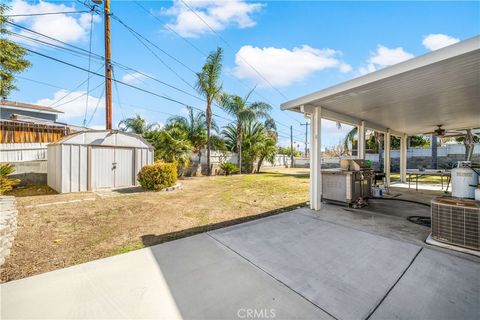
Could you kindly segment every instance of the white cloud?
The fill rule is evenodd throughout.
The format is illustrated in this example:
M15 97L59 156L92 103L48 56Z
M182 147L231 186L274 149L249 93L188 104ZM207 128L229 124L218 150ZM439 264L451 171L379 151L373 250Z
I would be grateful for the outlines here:
M236 66L233 71L234 75L241 79L250 79L255 81L264 86L268 83L258 74L259 73L270 82L273 86L287 86L293 83L301 81L314 72L330 68L337 68L342 72L347 72L351 71L351 66L341 61L337 57L341 53L331 49L318 49L305 45L300 47L296 47L291 50L284 48L266 47L262 48L245 45L236 54L235 60ZM253 67L259 72L257 73L252 67Z
M131 84L137 84L144 81L149 78L143 73L135 72L131 72L133 73L128 73L123 75L122 77L122 81Z
M82 14L62 14L38 16L17 17L13 17L12 21L23 25L35 31L65 42L76 42L84 40L88 38L87 36L90 29L90 13L84 13ZM26 1L20 0L14 0L11 4L11 11L8 13L12 15L19 14L34 14L56 12L80 11L74 6L69 6L62 4L57 4L41 1L31 4ZM32 37L41 38L24 30L20 30L15 32ZM100 17L94 14L94 22L100 21ZM40 39L45 40L45 38Z
M423 46L430 50L435 50L451 45L460 41L460 40L451 36L444 34L430 34L424 38L422 42Z
M86 91L76 91L71 93L58 104L51 106L65 113L59 114L59 120L64 121L68 120L74 123L80 124L84 118L87 99ZM88 96L87 117L87 121L89 120L95 109L98 103L98 108L95 116L102 115L99 111L105 109L105 103L103 98L100 102L99 98L89 95ZM64 89L54 92L53 98L46 98L38 100L33 104L48 106L52 105L52 104L65 96L70 92Z
M410 59L414 57L414 55L405 51L402 47L393 48L391 49L386 47L382 45L378 45L376 52L372 53L370 57L367 61L367 65L358 69L361 75L369 73L375 71L384 67L393 65Z
M220 31L225 29L230 26L235 26L239 28L244 28L253 27L256 23L252 18L252 14L260 10L265 5L258 3L249 3L244 0L231 0L217 1L211 0L189 1L187 2L188 8L182 1L178 0L174 0L173 6L162 10L162 14L173 17L173 21L164 25L168 28L172 29L185 37L196 37L213 32L210 28L216 31ZM196 12L192 12L189 8Z

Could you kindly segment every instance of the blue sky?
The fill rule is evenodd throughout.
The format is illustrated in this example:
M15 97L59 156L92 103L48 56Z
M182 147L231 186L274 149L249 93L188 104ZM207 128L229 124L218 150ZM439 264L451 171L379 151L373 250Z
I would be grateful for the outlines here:
M255 1L179 1L140 1L152 16L132 1L112 1L112 12L129 26L194 71L201 69L206 54L219 46L224 48L223 88L228 92L243 96L256 85L252 100L265 100L273 105L272 116L279 122L280 144L287 144L290 124L294 127L295 144L303 145L305 127L299 125L306 120L299 114L280 111L279 104L285 101L405 60L479 34L480 28L479 2L391 2ZM8 98L18 101L51 105L65 112L61 121L81 125L85 117L92 127L101 128L104 124L103 100L99 100L103 86L101 77L92 76L90 80L90 93L87 100L87 85L78 86L87 79L86 73L32 54L29 58L33 66L18 78L18 89ZM116 21L112 19L112 59L122 64L196 95L191 86L195 81L195 73L155 48L151 48L168 66L162 65L129 31ZM114 89L114 123L138 113L151 122L165 123L170 114L185 114L184 106L118 84L118 93ZM15 23L85 49L89 48L90 13L16 17ZM115 67L116 78L153 92L171 97L189 105L204 109L202 101L164 86L139 74ZM52 1L48 2L15 0L10 2L13 14L78 11L88 9L78 1L68 2ZM28 48L69 62L88 69L88 59L18 37ZM339 130L333 123L326 122L323 128L325 135L322 142L326 147L338 144L350 127L346 126ZM97 15L93 19L92 51L103 55L103 35L102 18ZM40 36L14 28L13 31L22 35L46 40ZM92 59L91 70L103 72L102 64ZM222 117L228 117L216 106L213 112ZM218 125L225 125L227 120L217 117ZM51 86L37 83L30 80L43 81Z

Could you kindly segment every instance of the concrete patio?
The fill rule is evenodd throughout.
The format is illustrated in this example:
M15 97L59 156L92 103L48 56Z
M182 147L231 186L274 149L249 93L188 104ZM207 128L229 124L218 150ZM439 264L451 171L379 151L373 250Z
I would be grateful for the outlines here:
M318 212L303 208L286 213L198 235L144 249L51 272L1 285L1 319L38 318L74 319L93 318L123 319L142 318L225 319L246 318L313 319L477 319L480 311L480 258L428 246L423 242L430 229L405 220L408 215L427 215L430 209L426 206L394 200L374 200L366 210L355 210L327 204Z

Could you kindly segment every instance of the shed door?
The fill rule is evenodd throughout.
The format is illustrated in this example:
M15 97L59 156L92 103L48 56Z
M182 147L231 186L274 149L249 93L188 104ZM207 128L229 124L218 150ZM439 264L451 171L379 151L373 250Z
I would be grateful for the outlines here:
M92 147L91 152L91 181L92 189L94 190L102 188L110 188L114 187L115 165L114 167L115 157L115 148L99 147Z
M91 152L91 185L93 190L104 188L124 187L133 186L134 184L134 149L128 148L96 147L92 147Z
M114 183L115 187L125 187L134 185L134 150L129 148L115 148L115 160L114 167L115 165L114 176Z

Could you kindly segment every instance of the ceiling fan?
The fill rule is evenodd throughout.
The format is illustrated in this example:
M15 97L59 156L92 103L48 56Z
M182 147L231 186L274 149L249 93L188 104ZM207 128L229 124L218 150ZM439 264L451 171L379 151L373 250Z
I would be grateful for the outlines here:
M466 130L468 129L464 129L452 130L448 132L443 128L441 127L444 125L440 124L439 124L435 130L431 132L425 133L428 134L434 134L438 136L440 138L459 137L465 136L466 134Z

